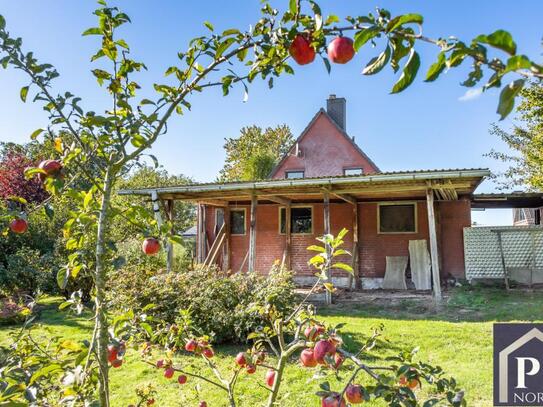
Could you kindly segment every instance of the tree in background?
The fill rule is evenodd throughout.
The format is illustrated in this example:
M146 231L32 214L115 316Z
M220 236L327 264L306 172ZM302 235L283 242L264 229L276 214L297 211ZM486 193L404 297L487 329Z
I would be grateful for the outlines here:
M504 172L505 181L503 183L505 187L522 186L527 186L531 189L542 191L543 187L543 87L540 82L534 82L520 92L521 102L517 108L519 123L515 124L511 130L507 131L494 124L491 128L490 133L502 139L513 152L512 154L504 153L493 150L487 155L498 160L509 163L510 167Z
M279 125L274 128L268 127L263 132L262 128L254 125L242 128L238 138L226 138L224 146L226 157L224 166L220 173L218 180L222 182L229 181L245 181L266 179L274 167L279 161L289 150L295 140L289 127L285 124Z
M18 197L22 198L30 204L43 202L48 196L40 181L36 178L30 179L25 179L25 169L35 166L37 162L34 157L29 156L27 149L22 146L11 144L2 144L0 146L0 199L6 202L14 197Z

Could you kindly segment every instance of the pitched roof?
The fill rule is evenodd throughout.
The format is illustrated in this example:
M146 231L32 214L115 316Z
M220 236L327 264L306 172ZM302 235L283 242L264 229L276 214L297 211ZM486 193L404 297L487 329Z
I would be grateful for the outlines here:
M342 135L344 136L355 149L377 172L381 172L379 168L366 154L347 133L347 132L338 125L326 111L325 109L321 108L314 116L293 144L288 151L279 162L273 169L269 175L269 178L272 178L282 166L289 156L291 151L295 146L296 144L300 143L307 134L316 121L320 115L322 115L327 118L338 131Z

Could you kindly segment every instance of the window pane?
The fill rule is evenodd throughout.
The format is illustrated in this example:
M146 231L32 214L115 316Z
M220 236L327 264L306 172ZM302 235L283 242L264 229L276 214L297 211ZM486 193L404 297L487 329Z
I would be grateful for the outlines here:
M309 207L301 207L297 208L291 208L291 233L312 233L312 209ZM286 208L281 208L280 213L280 230L282 234L286 233Z
M217 208L216 211L216 218L215 233L219 233L218 232L224 223L224 209L222 208Z
M406 232L416 232L415 217L415 204L401 204L399 205L383 205L379 206L380 226L380 232L383 233Z
M286 173L286 177L287 179L291 179L304 178L304 171L287 171Z
M236 235L245 234L245 211L241 210L231 210L231 226L230 224L231 234L232 234Z
M363 172L362 168L352 168L350 169L344 169L344 175L362 175L363 173Z

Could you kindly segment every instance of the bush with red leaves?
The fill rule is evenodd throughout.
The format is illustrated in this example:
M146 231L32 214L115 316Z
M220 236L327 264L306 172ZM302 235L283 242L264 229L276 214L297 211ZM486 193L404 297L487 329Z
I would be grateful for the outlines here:
M23 154L15 152L7 152L0 160L0 199L5 201L14 196L23 198L29 203L39 203L43 201L48 197L48 193L44 189L40 181L35 177L29 180L25 179L24 172L26 168L35 166L35 163Z

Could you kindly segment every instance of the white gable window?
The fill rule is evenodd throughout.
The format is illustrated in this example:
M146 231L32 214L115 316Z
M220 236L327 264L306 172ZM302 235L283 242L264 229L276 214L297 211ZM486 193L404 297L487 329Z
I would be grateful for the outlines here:
M359 175L363 175L363 169L360 167L356 167L358 168L344 168L344 170L343 171L345 176Z
M297 170L295 171L286 171L285 176L285 178L290 179L295 179L304 178L304 171L302 170Z

